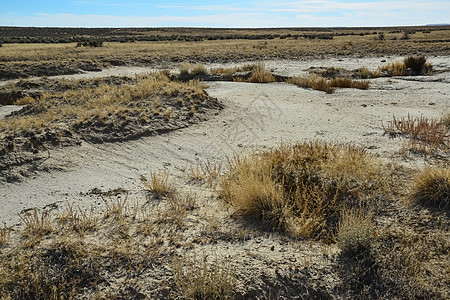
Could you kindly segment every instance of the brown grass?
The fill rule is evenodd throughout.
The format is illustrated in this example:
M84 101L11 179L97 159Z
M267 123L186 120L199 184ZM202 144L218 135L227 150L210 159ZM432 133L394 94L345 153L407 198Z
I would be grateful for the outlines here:
M358 89L367 90L370 86L368 81L356 81L349 78L340 77L332 79L328 84L332 87L341 88L354 88Z
M18 116L0 121L0 131L14 132L56 127L63 121L73 124L81 124L94 119L106 122L107 116L129 114L148 118L148 106L142 107L144 103L136 100L154 100L151 108L152 114L162 114L161 98L190 96L192 99L205 97L203 90L205 86L198 81L184 83L171 81L164 75L160 73L149 74L137 76L135 85L125 85L101 84L97 87L88 88L79 86L79 82L75 80L70 83L75 87L64 92L44 93L40 98L33 101L27 98L19 101L31 105L38 113L31 115ZM170 111L166 111L166 116L171 117Z
M0 227L0 248L8 242L10 238L10 233L11 229L6 226L6 224L4 224L3 227Z
M304 76L299 76L290 78L287 82L291 84L294 84L301 87L307 88L311 88L315 90L323 91L329 94L333 93L336 89L328 84L328 80L320 76L313 74L312 75Z
M450 169L444 168L428 167L415 176L413 183L413 189L411 197L411 201L414 203L418 203L424 205L430 205L442 208L446 208L450 206Z
M151 192L155 193L157 196L161 197L161 196L169 194L169 193L172 189L171 185L169 183L169 171L166 169L163 170L158 172L151 172L150 176L150 180L148 180L144 177L141 177L141 181L146 189Z
M379 68L379 69L381 72L385 72L388 76L401 76L405 75L406 69L406 65L401 61L395 61L390 63L389 63L386 65Z
M252 83L266 83L275 82L276 80L275 78L270 71L266 70L266 68L261 63L254 68L248 81Z
M180 294L185 299L235 299L236 276L234 270L231 266L229 261L220 261L216 258L214 262L210 264L207 263L205 254L198 259L194 253L193 257L186 256L182 259L175 259L173 263L174 274L174 278Z
M223 199L233 205L243 216L256 218L267 224L272 228L282 230L295 236L329 239L334 234L341 211L345 205L353 206L360 202L364 203L365 207L374 205L373 199L369 201L371 195L385 186L382 164L359 148L315 142L292 145L281 145L280 148L261 153L234 159L230 165L230 172L222 179L220 195Z
M293 77L287 80L288 83L307 88L311 88L314 90L324 91L329 94L333 93L336 88L345 88L368 89L370 85L368 81L358 81L348 78L340 77L329 80L321 76L315 74L311 74L307 76L301 76Z
M408 114L408 118L397 119L394 115L392 121L389 121L386 127L384 127L385 132L394 135L401 134L406 136L411 139L411 145L415 147L411 149L416 149L426 153L429 150L433 151L442 146L448 143L449 128L445 124L445 120L431 119L423 116L417 117L412 117Z
M416 75L421 75L432 74L433 70L432 64L427 61L426 57L422 55L416 56L408 56L402 61L395 61L388 64L379 68L379 72L385 72L389 76L393 76Z
M51 221L51 217L49 211L43 210L40 214L36 208L18 215L25 225L24 236L31 238L40 237L52 232L53 228Z

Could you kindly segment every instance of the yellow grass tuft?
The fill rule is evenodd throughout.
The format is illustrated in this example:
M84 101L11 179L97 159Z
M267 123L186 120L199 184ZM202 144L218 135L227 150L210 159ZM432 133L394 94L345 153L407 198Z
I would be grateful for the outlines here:
M25 225L24 236L31 238L36 237L40 237L49 233L53 231L53 227L50 212L44 209L40 214L36 208L32 210L18 215Z
M379 68L380 71L382 72L386 72L388 76L401 76L405 75L406 69L406 65L401 61L393 61L395 62L391 62L386 65Z
M266 83L275 82L276 80L274 76L273 76L271 72L265 69L264 65L260 64L254 68L248 81L254 83Z
M256 218L267 224L272 228L279 229L295 236L324 239L329 239L334 233L341 210L348 205L352 207L361 202L366 206L376 205L374 200L383 194L382 190L386 185L383 174L382 163L369 155L363 150L355 147L339 145L331 145L319 142L291 145L281 145L280 148L257 154L236 158L230 162L230 172L222 179L220 193L221 198L235 206L243 216Z
M429 167L425 169L414 178L411 199L412 203L417 203L425 205L431 205L443 208L449 207L450 203L450 169L444 168Z
M169 171L166 169L163 170L158 172L151 172L150 175L150 180L148 181L145 177L141 176L141 181L146 189L154 193L158 196L160 197L169 193L172 189L171 185L169 183Z

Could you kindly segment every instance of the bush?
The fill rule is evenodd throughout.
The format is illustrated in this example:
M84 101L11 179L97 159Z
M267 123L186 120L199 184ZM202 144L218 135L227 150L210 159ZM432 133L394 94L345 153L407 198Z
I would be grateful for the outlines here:
M418 56L409 56L404 59L404 62L406 69L410 69L416 74L424 74L424 68L426 61L426 57L422 55Z
M274 229L279 229L291 235L311 238L326 239L335 234L335 230L342 210L346 207L352 208L360 202L370 205L369 198L376 199L380 194L375 197L374 192L383 193L380 188L384 186L381 163L359 148L341 145L331 145L319 142L291 145L281 145L280 148L253 155L237 158L230 163L230 171L221 182L220 197L235 206L243 216L259 219L265 224Z
M429 167L424 170L415 177L413 183L412 202L425 205L429 205L446 208L450 205L450 169L444 168Z

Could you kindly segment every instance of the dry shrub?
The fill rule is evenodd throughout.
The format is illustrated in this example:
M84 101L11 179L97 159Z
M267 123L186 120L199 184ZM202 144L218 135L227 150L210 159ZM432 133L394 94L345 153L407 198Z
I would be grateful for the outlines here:
M432 64L427 62L426 57L422 55L417 56L410 56L406 57L403 61L395 61L388 64L379 68L379 71L386 72L388 76L393 76L416 75L423 75L427 74L432 73L433 69ZM410 70L410 72L407 71Z
M173 266L173 270L175 282L180 294L185 299L235 299L236 276L234 269L229 261L220 261L216 258L213 264L208 265L205 254L199 259L194 255L193 257L185 256L182 260L178 259L174 259Z
M417 74L423 74L424 69L426 61L426 57L422 55L418 56L409 56L404 59L404 62L406 69L410 69L416 73Z
M290 78L287 82L291 84L294 84L301 87L307 88L311 88L315 90L323 91L329 94L333 93L335 90L335 88L330 86L328 83L327 79L324 78L315 74L310 74L312 75L304 76L298 76Z
M429 150L434 150L443 145L448 141L449 128L445 124L445 120L429 119L423 116L413 118L408 114L408 118L397 119L394 115L392 121L389 121L384 130L391 135L399 135L397 134L405 135L412 140L413 149L421 149L427 153L427 147L432 148Z
M221 198L235 206L243 216L257 218L274 229L280 229L295 236L301 236L310 238L329 239L334 234L341 211L344 207L353 207L362 203L364 207L375 205L376 193L383 194L382 188L386 185L384 180L382 163L357 147L330 144L319 142L292 145L282 145L277 149L242 157L238 157L230 162L230 172L222 179L220 193Z
M367 90L369 87L369 82L367 81L356 81L349 78L340 77L332 79L328 84L332 87L343 88L354 88L358 89Z
M425 169L414 178L411 199L413 203L419 203L423 205L430 205L445 208L449 207L450 201L450 169L444 168L429 167Z
M266 83L275 82L276 80L274 76L273 76L271 72L265 69L264 65L260 64L254 68L250 77L247 81L254 83Z

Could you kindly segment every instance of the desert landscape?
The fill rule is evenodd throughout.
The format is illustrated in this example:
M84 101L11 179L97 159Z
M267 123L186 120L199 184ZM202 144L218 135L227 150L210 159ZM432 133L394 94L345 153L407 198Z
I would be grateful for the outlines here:
M450 26L420 26L416 27L225 29L171 28L61 28L0 27L0 299L449 299L450 289Z

